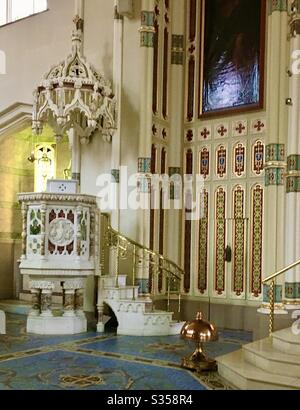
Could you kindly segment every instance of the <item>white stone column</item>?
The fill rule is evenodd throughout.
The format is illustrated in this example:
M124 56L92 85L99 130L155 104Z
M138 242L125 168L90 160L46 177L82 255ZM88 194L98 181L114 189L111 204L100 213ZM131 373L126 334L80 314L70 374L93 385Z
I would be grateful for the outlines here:
M287 6L285 1L279 3L277 2L270 2L268 22L269 31L268 34L268 66L267 77L268 81L267 104L268 123L265 138L266 147L265 164L264 218L264 238L274 238L264 242L263 266L262 273L263 279L280 269L284 266L285 260L284 255L285 251L281 241L284 236L285 218L285 198L284 175L286 164L286 149L287 107L285 103L288 83L288 77L286 72L287 40ZM276 313L286 313L283 308L282 301L282 297L284 278L280 278L276 281L275 292ZM263 313L269 313L268 305L270 284L263 286L263 306L259 311ZM277 84L276 88L273 84Z
M83 310L84 302L84 290L82 289L76 289L75 292L75 312L77 316L84 316L84 308Z
M64 303L64 310L63 317L74 317L76 316L85 317L83 308L84 302L84 281L81 279L68 279L63 283Z
M33 283L31 287L36 288L41 290L41 317L45 317L45 318L53 316L52 311L52 293L55 287L53 282L43 281L38 281L40 282Z
M140 69L141 73L140 118L140 126L139 149L138 170L140 177L138 183L138 188L140 195L140 199L143 209L139 210L139 234L138 241L145 246L149 247L150 233L150 202L151 190L150 181L148 177L151 172L151 157L152 135L152 113L153 79L154 33L155 33L154 24L154 0L142 0L141 21L140 34L141 38L140 43L140 58L141 64ZM143 294L148 294L149 290L149 265L144 267L143 271L137 270L136 282Z
M286 266L300 259L300 180L300 120L299 116L300 108L300 75L292 72L292 66L293 60L291 60L290 87L289 98L290 98L288 135L287 158L287 166L286 223L285 241L286 255ZM286 308L296 309L300 307L300 266L291 270L286 274L285 281L285 298ZM290 31L291 35L290 44L290 56L296 50L300 50L300 2L296 0L294 13L290 25Z
M75 290L73 289L65 289L63 290L64 294L64 311L63 316L66 317L74 317L75 315Z
M97 328L97 332L99 333L103 333L105 329L104 318L104 279L100 277L98 277L98 287L97 306L98 315Z
M72 179L77 180L80 186L81 172L81 146L80 137L79 135L74 128L73 128L68 131L69 143L72 153Z
M31 288L32 301L32 305L31 309L29 313L29 316L39 316L41 312L41 290L36 288Z
M111 189L111 194L113 201L113 208L111 214L111 223L113 228L119 231L120 217L120 175L121 153L121 118L122 96L123 74L123 41L124 17L119 13L118 6L118 1L115 0L114 31L113 69L113 86L117 104L117 111L118 115L116 127L112 140L111 169L112 178Z
M85 0L75 0L75 15L77 15L81 18L83 19L84 16L84 12Z
M172 12L172 48L170 82L170 116L171 120L170 125L169 162L169 176L174 178L174 175L182 175L183 124L184 114L184 95L185 91L184 86L184 51L185 15L184 11L186 2L185 0L178 0L173 3L171 8ZM179 264L181 260L181 239L182 210L175 209L175 202L178 198L177 196L178 190L172 188L170 191L170 202L171 208L167 213L167 252L169 259ZM178 237L178 241L173 239Z

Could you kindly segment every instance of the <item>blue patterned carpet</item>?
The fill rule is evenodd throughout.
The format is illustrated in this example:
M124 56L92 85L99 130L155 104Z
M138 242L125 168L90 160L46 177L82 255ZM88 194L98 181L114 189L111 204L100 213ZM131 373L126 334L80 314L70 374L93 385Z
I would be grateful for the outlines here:
M26 334L26 320L25 316L7 314L7 335L0 335L0 390L125 390L184 390L231 389L216 373L196 374L180 368L181 359L192 352L194 345L185 342L176 336L164 337L137 337L117 336L111 333L100 335L92 331L83 335L69 336L39 336ZM242 344L251 342L253 336L248 332L220 330L220 341L206 345L207 352L212 358L240 349Z

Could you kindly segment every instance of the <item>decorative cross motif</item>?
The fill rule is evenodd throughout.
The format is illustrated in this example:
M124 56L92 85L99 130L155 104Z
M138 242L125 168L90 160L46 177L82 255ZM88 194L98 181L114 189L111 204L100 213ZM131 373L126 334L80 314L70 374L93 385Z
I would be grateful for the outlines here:
M188 130L186 138L188 142L192 142L193 140L193 132L192 130Z
M188 50L191 54L193 54L195 50L195 47L193 43Z
M223 124L220 128L218 128L217 132L223 137L227 132L228 131L224 126Z
M207 139L208 136L209 138L210 132L207 128L203 128L205 129L201 132L201 136L205 139Z
M240 122L237 128L236 126L236 132L237 130L239 134L243 134L241 133L247 128L241 123Z
M257 123L257 124L254 125L254 128L257 129L258 132L260 132L265 126L266 125L259 120Z
M152 133L154 137L157 133L157 128L155 124L153 124L152 129Z

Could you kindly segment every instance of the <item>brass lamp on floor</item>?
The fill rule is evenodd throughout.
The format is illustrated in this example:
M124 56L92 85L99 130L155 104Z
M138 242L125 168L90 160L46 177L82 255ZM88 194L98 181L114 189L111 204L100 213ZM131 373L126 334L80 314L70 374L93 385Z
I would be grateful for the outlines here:
M202 314L200 311L197 315L196 320L186 322L183 327L181 331L181 338L192 341L196 342L196 348L192 355L188 357L182 358L182 367L190 370L197 371L212 371L217 370L217 364L215 360L208 358L204 352L203 347L203 343L218 340L218 334L217 330L214 326L207 322L202 319Z

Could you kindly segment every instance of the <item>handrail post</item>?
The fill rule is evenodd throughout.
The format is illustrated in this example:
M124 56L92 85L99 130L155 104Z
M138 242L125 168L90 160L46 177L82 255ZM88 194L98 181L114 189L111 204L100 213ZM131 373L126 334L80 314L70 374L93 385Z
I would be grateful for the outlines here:
M149 259L150 261L150 271L149 280L151 284L151 293L153 298L153 300L156 294L156 290L155 275L155 269L153 255L150 255Z
M167 311L170 312L170 274L168 271L168 291L167 289L168 294L167 307Z
M133 289L133 300L135 300L135 283L136 267L136 245L134 245L133 248L133 268L132 273Z
M274 324L275 306L275 280L272 280L270 287L269 294L270 312L269 330L270 336L274 331Z
M180 321L181 309L181 295L180 290L179 288L178 299L178 321Z
M120 247L119 249L120 243L119 244L120 240L118 236L117 238L117 246L116 244L117 249L115 263L115 270L116 278L116 282L115 286L118 287L119 287L119 283L118 279L119 275L119 255Z

